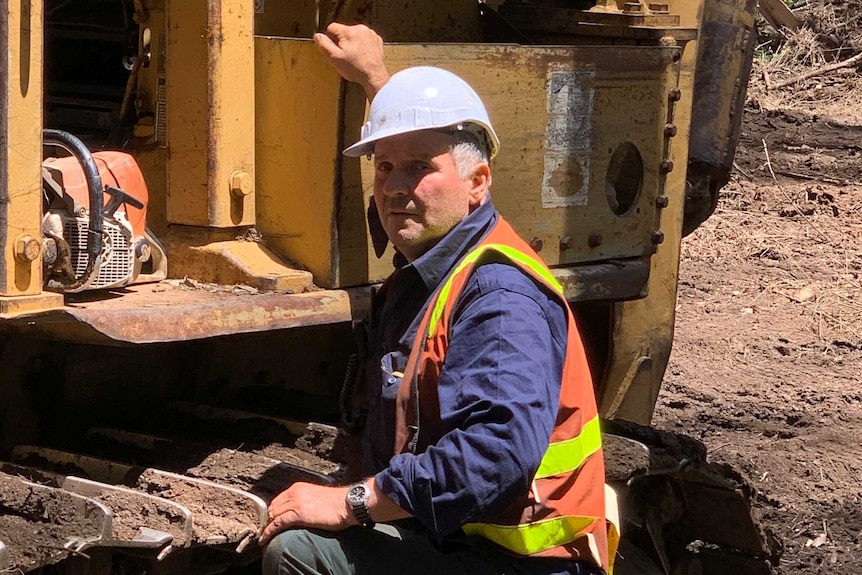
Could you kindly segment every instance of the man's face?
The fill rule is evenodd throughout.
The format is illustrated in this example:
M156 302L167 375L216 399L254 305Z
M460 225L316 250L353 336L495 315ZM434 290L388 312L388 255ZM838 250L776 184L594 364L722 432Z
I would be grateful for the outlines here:
M411 262L426 252L444 236L472 210L486 200L490 176L487 165L482 164L466 180L460 177L449 147L455 140L452 136L436 131L419 131L388 137L376 143L374 154L375 173L374 198L381 222L391 242Z

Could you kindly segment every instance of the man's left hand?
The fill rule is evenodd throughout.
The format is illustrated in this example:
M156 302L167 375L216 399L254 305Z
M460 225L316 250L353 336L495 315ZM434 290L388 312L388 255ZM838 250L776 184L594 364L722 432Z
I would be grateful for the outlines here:
M268 521L260 537L260 546L266 546L273 537L286 530L294 528L313 528L330 531L338 531L358 524L349 509L346 501L347 487L329 487L306 483L295 483L276 497L270 504L268 510Z

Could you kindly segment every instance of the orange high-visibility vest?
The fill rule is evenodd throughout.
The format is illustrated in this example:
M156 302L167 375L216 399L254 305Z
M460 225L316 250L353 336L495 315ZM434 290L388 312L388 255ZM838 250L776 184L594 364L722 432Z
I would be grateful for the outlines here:
M483 522L463 525L465 533L484 537L517 555L591 560L611 572L617 537L614 529L609 536L605 513L604 466L597 410L588 364L574 319L559 283L536 254L514 231L506 221L499 217L497 224L457 265L430 300L414 341L396 404L395 453L421 452L441 436L437 383L447 351L454 309L472 271L493 256L495 261L503 259L514 264L560 299L568 314L568 340L556 422L550 436L550 442L529 490L496 516L483 518Z

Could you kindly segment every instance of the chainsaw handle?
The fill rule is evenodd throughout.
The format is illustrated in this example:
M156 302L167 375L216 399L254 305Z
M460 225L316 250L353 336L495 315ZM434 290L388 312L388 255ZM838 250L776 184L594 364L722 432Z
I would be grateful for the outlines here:
M87 183L89 195L89 222L87 242L87 251L88 255L86 267L82 274L71 284L63 284L62 291L71 292L77 291L99 274L102 245L104 197L102 181L97 167L90 151L80 139L65 131L53 129L43 129L43 144L57 146L63 148L76 158L80 164Z
M98 169L90 151L80 139L68 132L54 129L43 129L43 144L48 145L54 145L63 148L75 157L79 162L83 170L89 191L89 225L87 245L87 251L91 262L96 261L102 251L103 208L104 204L103 187Z

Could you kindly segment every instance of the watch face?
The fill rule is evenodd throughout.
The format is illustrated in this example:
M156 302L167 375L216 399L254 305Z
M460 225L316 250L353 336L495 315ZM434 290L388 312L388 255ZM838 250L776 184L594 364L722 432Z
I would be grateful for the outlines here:
M350 488L347 494L347 498L349 502L358 504L365 502L367 498L366 487L360 484L361 485L355 485Z

